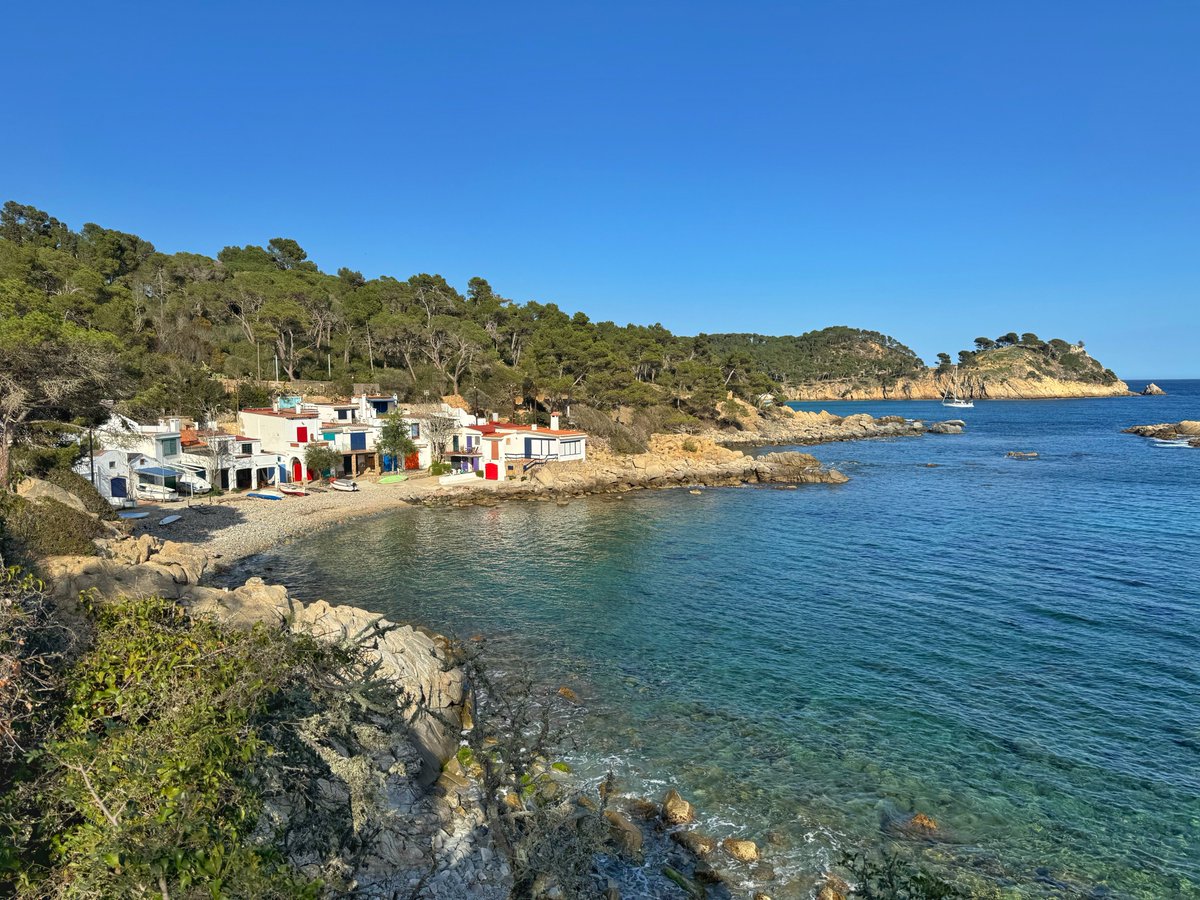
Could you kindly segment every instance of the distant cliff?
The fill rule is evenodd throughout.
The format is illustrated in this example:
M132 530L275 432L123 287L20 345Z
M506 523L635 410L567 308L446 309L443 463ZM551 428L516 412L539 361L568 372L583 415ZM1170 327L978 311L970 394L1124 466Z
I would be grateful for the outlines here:
M888 377L867 376L808 381L788 386L784 392L785 399L796 400L940 399L957 377L959 395L973 399L1039 399L1123 396L1130 393L1128 385L1086 352L1083 347L1057 341L987 347L960 354L961 363L955 369L946 355L938 367L923 368L911 374Z

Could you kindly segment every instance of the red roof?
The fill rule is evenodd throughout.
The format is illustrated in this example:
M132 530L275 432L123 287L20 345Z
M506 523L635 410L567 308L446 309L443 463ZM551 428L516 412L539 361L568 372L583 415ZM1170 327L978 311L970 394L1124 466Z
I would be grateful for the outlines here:
M499 431L509 433L517 431L534 431L533 426L508 422L490 422L481 426L466 426L470 429L478 431L484 435L494 434ZM585 432L575 430L553 429L539 425L536 430L536 434L548 434L555 437L568 436L585 436Z

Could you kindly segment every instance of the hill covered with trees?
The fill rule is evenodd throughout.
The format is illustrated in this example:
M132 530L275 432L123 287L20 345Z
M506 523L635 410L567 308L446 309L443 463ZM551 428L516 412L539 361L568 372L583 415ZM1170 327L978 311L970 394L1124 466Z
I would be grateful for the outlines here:
M680 425L719 418L727 394L748 400L806 383L818 398L845 396L846 384L886 393L900 382L949 367L949 356L932 371L907 346L882 333L838 326L782 338L751 334L676 336L661 325L620 325L536 301L519 303L503 296L483 277L471 278L463 294L439 274L368 278L347 267L323 273L294 238L276 237L262 245L226 246L213 257L191 252L163 253L142 236L87 223L77 231L42 209L8 200L0 211L0 471L6 473L9 447L38 429L84 423L108 414L100 399L117 400L121 411L142 419L177 414L199 418L269 401L269 382L318 381L345 395L353 383L374 383L409 400L458 393L477 409L538 417L554 406L586 404L599 410L659 408L656 421ZM984 372L1062 373L1101 385L1116 377L1066 342L1011 335L960 353L962 367Z

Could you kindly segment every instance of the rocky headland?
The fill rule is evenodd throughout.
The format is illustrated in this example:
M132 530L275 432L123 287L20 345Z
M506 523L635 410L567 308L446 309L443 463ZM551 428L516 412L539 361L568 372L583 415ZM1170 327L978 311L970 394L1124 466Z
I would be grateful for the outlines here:
M1190 446L1200 448L1200 421L1190 420L1185 420L1175 423L1166 423L1142 425L1137 425L1124 429L1123 433L1132 434L1157 440L1177 442L1185 442Z
M1047 377L1030 378L1008 377L964 371L960 374L959 393L972 399L1008 400L1015 399L1068 399L1128 396L1133 394L1126 383L1120 380L1104 383ZM785 393L786 399L800 401L867 400L940 400L953 381L950 377L928 370L916 375L899 377L884 383L849 379L808 383L790 387Z

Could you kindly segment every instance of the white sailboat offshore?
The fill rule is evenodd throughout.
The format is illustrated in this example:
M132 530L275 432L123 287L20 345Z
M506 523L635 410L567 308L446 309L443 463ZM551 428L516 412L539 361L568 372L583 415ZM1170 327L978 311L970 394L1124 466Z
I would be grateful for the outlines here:
M958 367L956 364L953 368L953 374L951 383L944 391L942 401L943 407L960 408L973 408L974 404L971 399L961 397L959 388Z

